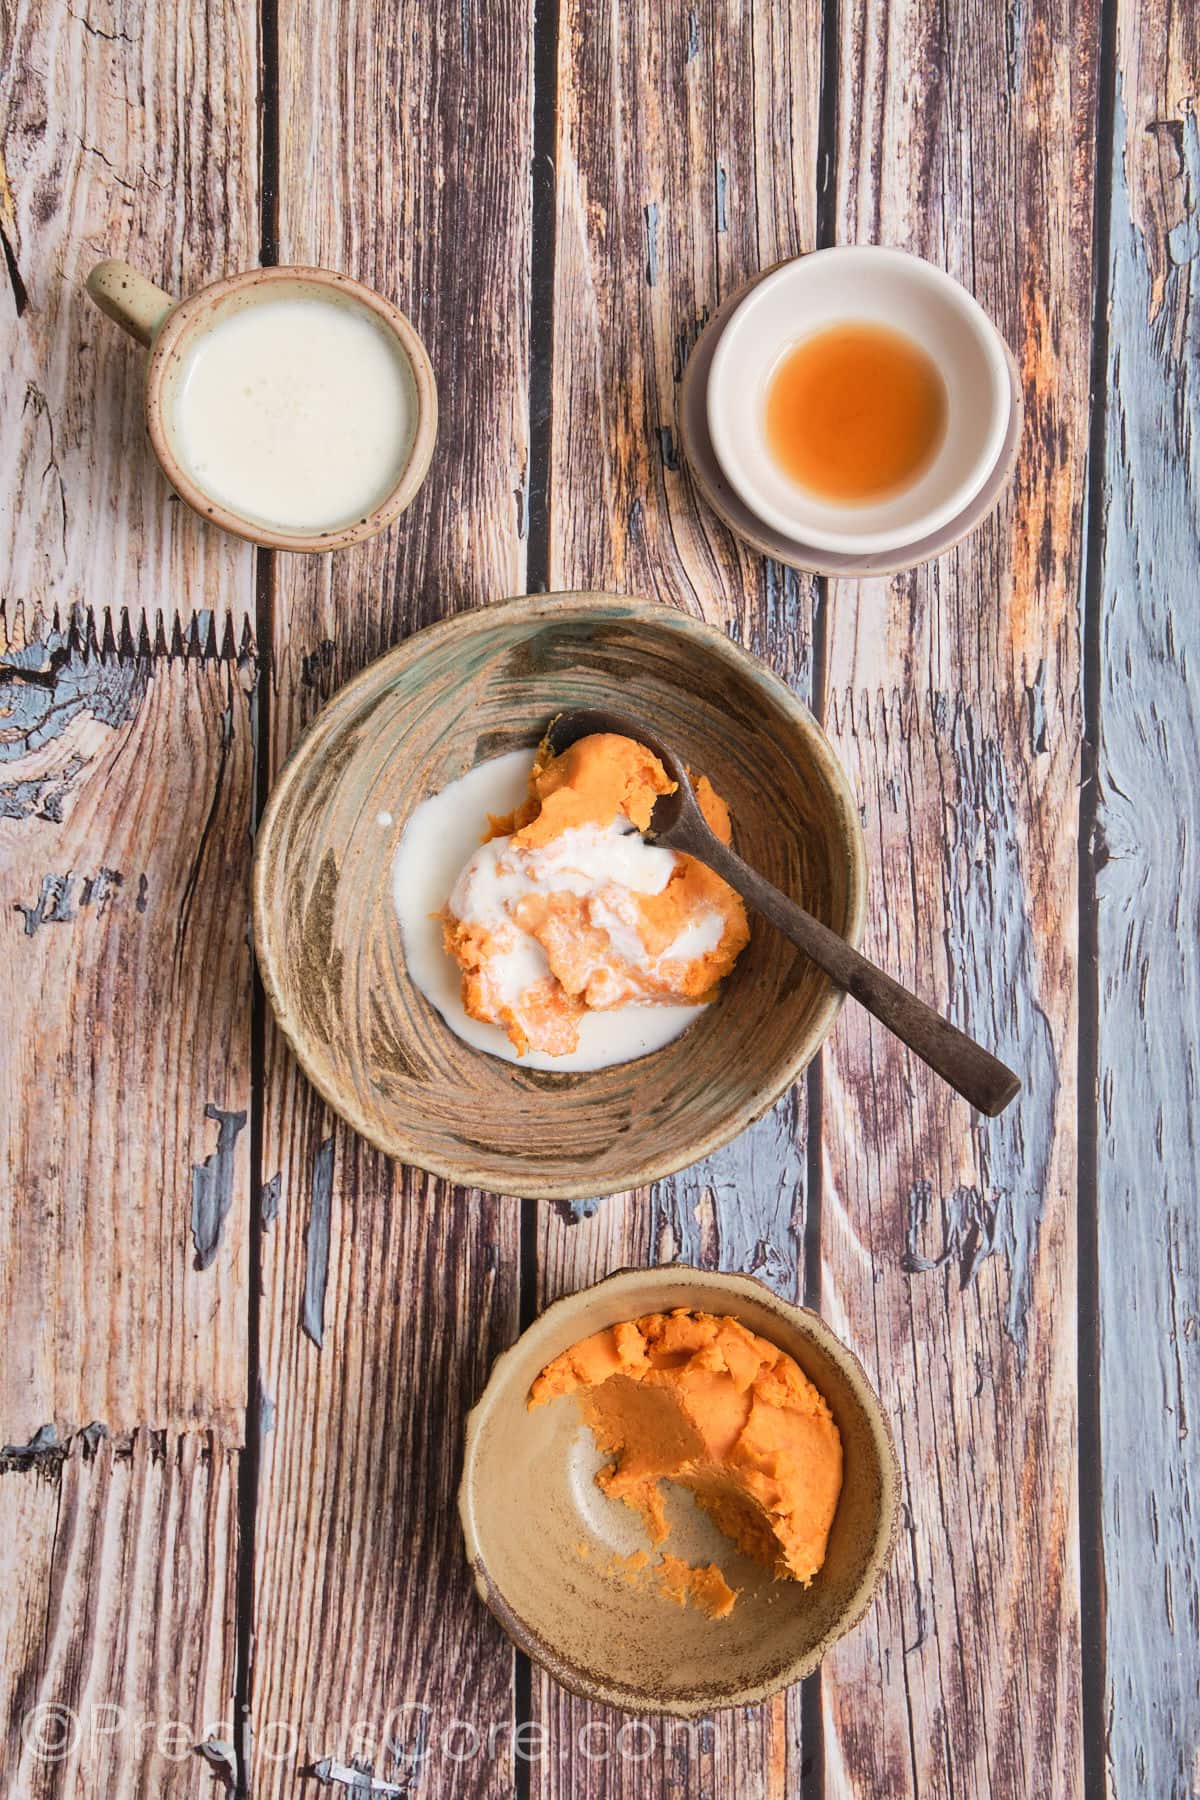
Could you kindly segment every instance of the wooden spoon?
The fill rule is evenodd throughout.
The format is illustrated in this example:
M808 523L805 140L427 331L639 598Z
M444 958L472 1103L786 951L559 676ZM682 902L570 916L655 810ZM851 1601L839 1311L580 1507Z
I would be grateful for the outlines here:
M645 839L693 856L711 868L823 970L842 989L852 995L970 1103L989 1116L1000 1114L1019 1093L1020 1081L1004 1064L855 950L846 941L783 894L721 842L704 819L687 772L679 760L636 720L614 711L580 709L558 716L548 731L549 746L557 755L581 738L598 733L614 733L644 743L662 763L676 790L657 799Z

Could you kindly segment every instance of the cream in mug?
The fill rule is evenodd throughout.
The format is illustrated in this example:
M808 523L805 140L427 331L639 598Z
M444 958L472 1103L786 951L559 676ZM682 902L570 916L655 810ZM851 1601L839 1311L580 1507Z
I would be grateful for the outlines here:
M311 290L251 302L228 311L190 345L176 391L171 434L176 455L198 485L215 500L249 521L299 533L334 529L367 517L395 486L409 454L418 418L415 380L403 349L380 320L353 301L315 296Z

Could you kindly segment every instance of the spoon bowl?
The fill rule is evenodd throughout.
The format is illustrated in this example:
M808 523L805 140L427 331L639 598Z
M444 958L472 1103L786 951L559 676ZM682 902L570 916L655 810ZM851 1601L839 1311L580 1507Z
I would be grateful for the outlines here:
M558 716L547 729L546 742L557 757L586 736L612 734L627 737L641 743L655 755L675 785L675 792L659 795L655 802L649 826L642 835L648 842L665 843L665 835L676 829L692 812L704 823L687 769L668 747L644 728L639 721L619 711L592 708L575 710Z

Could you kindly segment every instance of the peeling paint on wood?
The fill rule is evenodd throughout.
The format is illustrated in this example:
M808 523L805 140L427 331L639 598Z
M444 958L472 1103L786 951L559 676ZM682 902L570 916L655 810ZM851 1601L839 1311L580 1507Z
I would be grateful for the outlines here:
M282 1184L282 1173L278 1172L262 1185L260 1193L260 1217L264 1229L269 1229L277 1217L280 1209Z
M978 1188L966 1187L971 1211L991 1219L987 1247L979 1255L1001 1254L1007 1264L1009 1289L1004 1328L1024 1361L1031 1278L1058 1114L1059 1075L1051 1028L1040 992L1038 954L1022 870L1018 801L998 738L980 731L971 710L955 704L951 735L959 790L946 817L945 890L949 900L946 941L951 983L951 1017L1022 1074L1023 1098L996 1120L978 1120L975 1132L980 1175Z
M68 875L47 875L42 878L41 889L36 903L31 906L15 901L14 908L23 915L25 935L32 938L42 925L49 922L62 923L68 922L77 916L71 902L71 892L76 877Z
M15 819L38 816L61 823L66 798L89 760L72 746L78 741L78 727L89 721L115 731L133 717L145 696L149 659L137 654L124 657L102 649L94 616L77 607L69 627L34 620L34 636L24 637L21 618L8 621L0 609L0 767L10 765L13 775L0 782L0 816ZM19 765L35 759L44 764L61 740L66 750L48 768L25 775Z
M216 1737L210 1737L194 1746L194 1753L202 1758L221 1779L228 1790L232 1791L236 1788L238 1777L238 1765L236 1752L233 1745L227 1741Z
M38 817L54 823L62 823L64 807L71 793L77 777L87 765L83 756L69 755L54 772L35 778L25 778L0 784L0 818L19 819Z
M322 1784L342 1786L353 1792L389 1796L408 1796L414 1792L418 1784L407 1779L399 1783L375 1777L371 1763L357 1761L346 1763L328 1756L311 1766L309 1773Z
M36 1469L40 1472L52 1476L56 1475L62 1464L76 1446L86 1460L91 1457L102 1442L110 1437L108 1427L100 1421L94 1421L60 1440L54 1423L44 1424L24 1445L8 1444L0 1448L0 1471Z
M757 1275L787 1298L797 1299L802 1291L803 1237L807 1180L803 1092L795 1087L761 1119L730 1144L653 1189L655 1244L670 1249L672 1259L707 1267L740 1270Z
M301 1321L304 1332L319 1349L323 1345L325 1305L330 1247L330 1215L333 1187L334 1141L330 1136L320 1146L315 1156L311 1182L309 1211L305 1239L305 1269L304 1294Z
M94 877L80 877L73 873L43 876L38 900L32 905L15 902L15 909L23 915L26 936L33 937L42 925L68 923L93 906L98 914L102 914L126 880L121 872L101 867ZM77 907L74 899L79 882Z
M552 1203L558 1215L566 1225L576 1224L582 1220L594 1217L603 1203L603 1198L573 1201L556 1201Z
M25 1444L7 1444L0 1448L0 1469L21 1469L38 1468L44 1472L57 1471L66 1455L68 1447L60 1442L55 1425L51 1422L41 1426Z
M216 1257L225 1220L232 1204L235 1172L234 1151L238 1137L247 1122L247 1111L227 1112L208 1102L204 1110L205 1116L218 1125L217 1146L213 1153L192 1170L191 1228L195 1249L195 1268L200 1271L210 1268Z
M1047 752L1047 720L1045 706L1045 691L1046 665L1044 659L1039 659L1032 681L1026 681L1025 694L1028 711L1029 752L1033 759Z

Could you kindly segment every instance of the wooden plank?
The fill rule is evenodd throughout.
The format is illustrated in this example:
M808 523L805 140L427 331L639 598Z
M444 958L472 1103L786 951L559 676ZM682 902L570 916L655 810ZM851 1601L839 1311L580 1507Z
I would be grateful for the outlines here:
M982 1037L1024 1076L1024 1096L999 1122L978 1120L860 1012L843 1014L824 1073L822 1303L827 1320L857 1348L894 1419L905 1480L904 1527L897 1557L873 1613L825 1662L823 1685L826 1789L832 1794L1076 1795L1082 1791L1076 1445L1076 861L1081 710L1078 645L1081 523L1086 449L1097 9L1041 0L1012 16L964 2L939 12L861 0L841 11L836 209L838 238L903 244L953 271L980 297L1014 347L1025 385L1026 429L1015 486L997 514L951 556L895 581L831 584L826 721L862 799L870 862L866 951Z
M236 1487L246 1379L246 1121L249 1105L248 824L252 786L253 556L172 502L143 435L141 356L85 299L81 281L99 256L124 254L169 288L190 287L257 253L256 10L250 0L216 0L182 32L173 9L135 0L27 0L0 9L0 234L8 279L0 296L0 458L7 475L0 511L0 1012L4 1022L2 1096L0 1441L68 1440L70 1449L15 1459L0 1477L4 1718L0 1788L21 1795L197 1792L192 1741L231 1716L235 1653ZM69 1707L65 1762L37 1758L38 1707ZM105 1422L112 1439L78 1428Z
M20 654L48 674L49 687L14 672L0 688L0 702L28 744L44 725L58 737L7 764L5 779L39 786L45 754L61 757L54 781L80 761L78 773L1 827L0 980L9 1064L4 1133L9 1178L0 1190L0 1229L9 1248L0 1269L8 1348L3 1360L3 1436L21 1442L49 1420L65 1432L97 1418L119 1432L137 1421L214 1424L232 1440L240 1438L246 1379L245 1123L248 1109L249 976L245 910L228 899L247 888L246 826L253 761L248 705L254 659L103 653L90 635L39 626Z
M721 299L756 271L815 242L820 16L815 0L754 10L721 3L689 9L566 0L560 19L551 499L550 586L611 587L672 602L723 627L771 663L806 697L812 689L812 584L742 548L699 500L678 450L676 394L688 352ZM652 1191L587 1207L542 1207L538 1217L538 1304L621 1267L678 1259L753 1271L793 1298L804 1292L805 1098L801 1088L731 1147ZM713 1793L753 1797L797 1792L801 1778L800 1691L765 1707L721 1714L692 1728L660 1719L633 1720L577 1701L533 1670L532 1717L564 1756L547 1755L531 1767L533 1791L542 1795Z
M200 1422L239 1435L246 1383L246 1138L237 1128L249 1109L248 841L252 754L249 698L254 679L252 555L171 501L141 427L143 357L81 292L88 266L104 254L127 255L168 287L194 286L233 261L253 261L257 248L255 10L249 0L217 0L183 33L172 10L137 0L29 0L3 9L0 96L0 219L9 283L0 298L0 460L7 473L0 517L0 1015L5 1020L2 1125L8 1179L0 1184L0 1300L9 1329L0 1387L0 1437L20 1442L50 1419L66 1433L98 1417L114 1431ZM201 1213L233 1208L206 1268L196 1269L191 1210L198 1194Z
M5 1721L0 1767L5 1792L26 1800L56 1800L61 1794L193 1796L214 1787L193 1746L232 1738L234 1655L231 1629L236 1593L238 1453L211 1432L171 1433L141 1430L121 1440L79 1432L65 1448L0 1462L0 1577L7 1652L0 1666L0 1715Z
M1200 1777L1200 1659L1194 1428L1200 1400L1196 1295L1200 1264L1196 1195L1200 1166L1195 1120L1200 989L1195 952L1200 883L1195 808L1200 717L1200 622L1190 601L1200 560L1200 337L1197 332L1200 237L1200 19L1195 8L1123 4L1118 8L1115 130L1111 153L1112 209L1108 269L1108 409L1101 517L1098 649L1096 812L1092 859L1098 908L1098 1204L1103 1543L1107 1680L1104 1711L1107 1786L1114 1796L1194 1794Z
M518 1205L453 1189L390 1165L329 1119L274 1036L268 1050L263 1169L276 1219L262 1237L261 1371L274 1428L264 1433L256 1542L252 1708L257 1731L256 1794L294 1793L296 1769L327 1758L369 1760L385 1780L416 1773L431 1792L510 1794L513 1783L513 1652L469 1584L455 1510L464 1410L480 1391L493 1356L518 1333ZM359 9L338 0L280 4L281 259L328 263L379 287L412 316L430 351L439 383L441 430L430 478L411 511L383 540L329 559L280 559L276 586L271 757L275 769L332 688L406 632L458 607L482 604L524 587L528 412L530 8L521 0L486 8ZM272 1763L263 1754L263 1729L280 1720L298 1727L296 1754ZM325 1218L328 1222L327 1280L314 1275ZM320 1349L301 1326L324 1327Z

